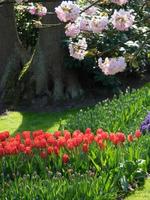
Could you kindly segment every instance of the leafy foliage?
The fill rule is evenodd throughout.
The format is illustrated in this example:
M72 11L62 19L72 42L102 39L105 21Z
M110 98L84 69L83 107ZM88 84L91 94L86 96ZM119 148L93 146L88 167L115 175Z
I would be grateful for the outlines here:
M29 13L25 11L22 7L23 7L23 3L22 5L18 5L14 8L17 8L15 9L16 19L17 28L19 37L21 40L24 46L27 48L29 47L32 48L35 46L37 39L38 35L38 31L37 30L33 25L33 20L37 20L38 19L37 16L33 16Z
M129 1L127 5L122 6L122 8L131 9L136 17L136 20L134 24L133 28L128 31L123 32L117 31L110 27L109 28L109 29L105 32L100 35L102 36L89 34L88 34L84 36L87 37L91 50L91 54L93 52L93 48L95 48L101 53L103 57L119 56L123 54L128 62L129 66L129 71L142 71L148 67L149 59L150 43L149 20L149 16L150 6L148 1L139 0L135 0L133 1ZM110 12L111 13L113 9L117 9L118 11L119 6L112 4L108 5L102 4L100 7L101 12L106 13L106 10Z
M129 90L125 93L127 94L120 93L119 97L115 96L114 97L112 101L106 100L101 103L99 103L93 108L89 108L85 111L80 110L80 112L73 116L70 116L65 126L65 128L69 129L70 130L78 129L85 130L86 127L90 127L94 131L98 128L100 127L105 129L110 132L113 131L118 131L131 132L135 129L139 127L140 124L143 120L145 116L150 108L150 87L148 86L147 86L140 89L131 91Z

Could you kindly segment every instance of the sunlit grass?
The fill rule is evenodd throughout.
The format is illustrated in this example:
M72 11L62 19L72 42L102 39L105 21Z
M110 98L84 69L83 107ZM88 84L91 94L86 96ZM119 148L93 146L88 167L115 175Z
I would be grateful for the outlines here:
M135 192L125 199L126 200L149 200L150 198L150 179L149 179L147 180L146 181L144 187L142 190L136 190Z
M52 132L58 130L58 129L60 125L61 124L65 123L65 121L70 114L74 114L79 111L77 110L68 110L70 111L52 113L48 112L46 113L28 112L9 112L5 115L0 116L0 131L8 130L12 134L17 133L15 132L20 132L24 130L35 130L42 129L45 131L50 131Z
M17 127L21 126L23 118L22 114L18 112L9 112L5 115L0 116L0 131L8 130L9 131L12 133L14 133L17 128Z

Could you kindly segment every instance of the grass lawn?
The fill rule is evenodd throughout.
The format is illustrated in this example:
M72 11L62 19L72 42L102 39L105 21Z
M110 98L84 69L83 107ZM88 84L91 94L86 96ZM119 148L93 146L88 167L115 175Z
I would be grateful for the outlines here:
M63 112L50 113L50 112L45 113L27 112L8 112L6 115L0 116L0 131L8 130L11 134L15 134L14 133L26 130L35 130L42 129L45 131L49 131L54 132L52 131L58 130L60 124L65 122L65 121L68 117L70 114L74 114L78 112L77 108L76 110L71 110Z
M144 186L145 187L141 189L143 190L136 190L135 192L125 199L126 200L149 200L150 198L150 179L149 179L147 180L146 181Z

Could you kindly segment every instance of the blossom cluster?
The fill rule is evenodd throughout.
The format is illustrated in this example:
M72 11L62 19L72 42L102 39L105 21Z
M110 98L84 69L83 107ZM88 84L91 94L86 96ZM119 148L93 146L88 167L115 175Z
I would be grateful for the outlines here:
M45 16L47 13L47 8L41 4L39 3L35 3L21 4L23 2L20 0L20 1L18 0L18 4L20 4L16 6L17 10L30 13L31 15L35 15L41 17Z
M150 111L144 120L141 125L141 129L140 127L141 132L145 133L146 132L150 132Z
M78 42L74 43L72 42L71 41L69 45L70 55L79 60L85 59L84 58L86 54L87 45L86 40L85 38L81 38L83 39L79 39Z
M74 57L74 58L79 60L83 60L87 53L87 48L88 46L84 37L83 33L89 32L95 34L102 34L103 31L105 31L112 26L114 30L115 29L119 31L128 31L132 26L134 22L134 16L131 10L127 11L123 9L115 10L113 12L103 12L97 7L88 3L87 5L82 7L73 1L62 1L60 5L54 9L60 21L66 23L65 30L65 35L71 38L70 42L69 47L70 56ZM102 64L99 64L99 66L106 75L113 75L124 70L126 65L124 60L121 58L115 59L111 58L113 59L108 59ZM26 9L31 15L36 15L42 17L47 14L47 8L41 4L37 3L29 3ZM113 3L119 6L122 6L129 2L127 0L110 0L109 3ZM16 0L17 4L27 0ZM80 41L73 41L74 38L76 38ZM112 13L112 15L108 17L109 13ZM100 63L101 57L97 63ZM105 65L109 62L110 64ZM114 65L114 69L112 69L113 67Z
M120 11L115 10L111 18L111 23L113 24L113 28L115 28L120 31L126 31L130 29L128 28L131 28L134 22L134 18L135 18L131 13L131 9L130 11L126 11L123 9L118 10Z
M73 39L78 37L79 41L80 42L73 42L73 40L71 40L71 44L69 45L69 49L70 55L76 59L83 60L86 55L87 47L86 40L83 36L83 33L89 32L95 34L102 34L103 31L105 31L111 26L115 29L119 31L128 31L132 26L134 22L134 18L135 18L131 10L127 11L123 9L115 10L114 11L110 18L106 12L100 12L100 8L99 10L98 7L94 6L89 6L89 3L86 7L85 5L81 11L81 8L75 2L69 1L63 1L59 6L55 8L55 11L60 21L67 23L65 27L65 35ZM123 71L126 67L125 59L121 57L117 58L119 59L114 58L110 59L106 59L104 63L100 63L101 57L98 62L99 66L106 75L112 75ZM114 3L120 6L124 5L129 1L127 0L111 0L111 3ZM82 46L82 42L80 41L84 41L84 49ZM80 38L82 37L83 39Z
M102 58L99 58L98 63L98 65L101 69L105 75L111 75L115 74L119 72L121 72L125 70L126 66L125 58L123 57L120 57L116 58L105 58L104 62L103 63Z
M36 15L40 17L42 17L46 15L47 13L47 8L45 7L41 4L37 4L29 3L29 5L27 7L27 11L32 15Z
M94 33L100 33L107 28L109 21L113 24L113 28L115 28L118 30L125 31L132 27L134 21L134 17L131 12L132 11L125 11L124 9L116 10L115 10L113 14L109 20L107 15L105 15L98 10L95 6L93 6L83 12L80 9L78 5L71 1L63 1L59 6L55 8L55 11L60 21L65 22L73 22L80 31L90 31ZM70 32L71 32L75 29L72 30L71 25L70 26L66 26L66 28L70 30ZM75 36L77 35L70 33L72 34L68 34L66 35L72 37L72 35ZM79 35L79 30L78 33Z
M56 13L58 18L60 19L60 21L66 22L71 21L71 22L75 21L80 14L80 10L79 6L71 1L63 1L60 6L56 7L55 10Z
M3 131L5 132L0 133L0 157L14 155L24 154L29 156L33 156L38 153L41 158L46 158L49 156L54 155L62 158L62 163L67 163L70 158L70 152L78 148L78 150L84 153L88 153L90 150L90 146L94 143L96 143L99 150L104 150L109 142L114 145L122 145L126 142L132 142L137 139L141 137L141 133L140 130L135 131L135 135L129 134L127 137L123 132L111 133L109 134L102 129L98 129L94 135L89 127L87 128L84 133L79 130L75 130L72 134L67 130L61 131L57 131L53 134L39 130L31 132L32 131L24 131L20 134L16 134L15 136L10 136L8 131Z

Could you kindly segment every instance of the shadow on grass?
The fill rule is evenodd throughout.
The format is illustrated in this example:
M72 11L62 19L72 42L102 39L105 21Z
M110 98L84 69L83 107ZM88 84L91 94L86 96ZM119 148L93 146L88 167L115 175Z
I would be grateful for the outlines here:
M52 132L58 130L60 124L66 123L65 122L69 116L69 115L74 114L76 114L79 110L75 109L77 110L71 110L63 112L50 113L48 112L41 113L33 112L20 112L20 113L22 116L22 121L18 128L13 132L15 133L20 132L25 130L29 130L34 131L32 130L37 130L41 129L45 131L50 131Z

